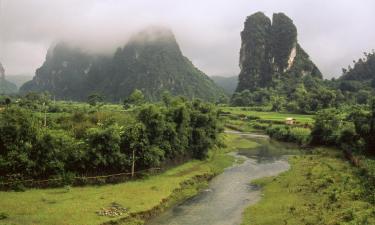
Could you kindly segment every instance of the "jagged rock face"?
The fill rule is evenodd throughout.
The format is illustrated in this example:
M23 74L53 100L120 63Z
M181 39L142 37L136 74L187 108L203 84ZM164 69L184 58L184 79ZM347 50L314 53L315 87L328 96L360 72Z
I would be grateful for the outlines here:
M85 81L89 69L94 57L77 48L73 48L66 43L62 42L48 49L46 59L42 66L36 70L36 74L32 81L27 82L21 87L20 91L23 92L34 91L38 92L47 91L59 98L64 99L63 97L75 99L83 99L86 93L85 86Z
M242 41L240 53L240 64L241 72L239 76L239 83L237 88L238 92L252 87L265 86L271 80L270 73L271 68L269 63L270 57L268 39L269 34L271 26L271 20L262 13L259 12L249 16L245 22L244 30L241 33L241 39Z
M35 78L30 82L25 84L22 88L22 92L31 91L42 91L47 90L53 94L58 98L68 98L78 100L84 100L86 96L93 92L97 92L103 94L108 100L117 101L125 98L135 89L139 89L143 91L146 97L151 100L156 100L160 99L164 91L168 91L175 95L183 95L189 97L196 97L208 100L214 100L223 94L223 90L215 85L213 81L206 75L195 67L187 58L183 56L172 32L168 29L156 28L151 28L143 31L132 37L130 41L122 48L118 48L113 57L105 57L91 56L76 49L65 48L61 49L55 47L52 51L53 54L47 57L46 61L40 69L38 69Z
M269 37L269 42L271 46L270 51L271 49L271 55L273 58L272 62L274 62L274 69L279 72L284 72L291 68L293 64L296 55L297 35L297 29L293 23L294 22L283 13L278 13L273 15L272 24Z
M299 78L308 74L312 76L321 78L322 76L319 70L300 46L297 40L297 29L290 18L282 13L277 13L273 15L272 22L267 16L260 12L247 17L245 22L244 29L241 33L241 37L242 43L240 53L240 65L241 71L239 75L239 81L237 91L247 90L245 89L254 90L258 88L271 87L275 80L289 78L294 79Z

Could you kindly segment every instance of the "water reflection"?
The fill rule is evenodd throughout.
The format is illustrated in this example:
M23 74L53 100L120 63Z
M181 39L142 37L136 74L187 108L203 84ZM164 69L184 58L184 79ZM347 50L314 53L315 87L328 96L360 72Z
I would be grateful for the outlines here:
M242 136L239 135L239 139L244 138L256 141L259 145L254 148L244 148L239 150L239 153L232 153L235 157L240 158L243 163L232 166L210 181L209 188L192 198L179 205L176 206L157 217L147 223L149 225L236 225L241 223L242 213L246 207L257 202L260 198L260 189L256 186L250 185L251 180L263 177L276 175L287 170L289 166L286 160L283 156L299 152L296 146L291 147L283 143L271 141L267 139Z
M251 148L240 148L238 151L239 154L255 160L260 163L272 162L279 159L284 158L289 155L297 155L301 153L300 149L297 145L289 143L285 143L271 140L256 138L240 137L245 138L258 143L258 146Z

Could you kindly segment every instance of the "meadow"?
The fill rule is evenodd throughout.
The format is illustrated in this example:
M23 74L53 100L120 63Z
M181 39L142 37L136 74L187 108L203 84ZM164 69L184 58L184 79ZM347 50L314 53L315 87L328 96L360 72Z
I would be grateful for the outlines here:
M375 224L375 208L367 190L366 177L361 176L361 170L350 164L343 156L342 152L336 149L320 148L316 148L313 154L294 156L289 159L291 166L290 170L276 177L262 178L251 183L262 187L263 198L256 204L245 210L242 225L282 225L286 224L293 225L307 225L366 224Z
M283 112L258 111L251 110L253 109L249 107L221 107L222 112L228 112L234 115L241 115L249 117L249 116L253 117L257 117L262 120L276 121L283 122L285 121L285 119L290 117L296 119L296 122L312 124L314 121L314 115L308 114L299 114Z

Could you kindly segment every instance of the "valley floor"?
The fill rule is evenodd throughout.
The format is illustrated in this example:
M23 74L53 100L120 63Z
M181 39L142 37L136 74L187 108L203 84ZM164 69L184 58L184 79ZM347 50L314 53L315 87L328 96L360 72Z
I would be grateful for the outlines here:
M117 220L126 217L130 214L135 214L147 211L151 213L154 208L166 207L171 204L178 202L195 195L203 187L207 184L207 179L220 172L233 163L233 157L224 153L233 150L230 148L212 150L210 159L206 161L192 161L171 169L161 174L144 179L130 182L112 185L78 187L47 189L33 189L22 192L0 192L0 224L15 224L26 225L37 224L46 225L57 224L86 225L101 224L113 220ZM113 204L129 210L121 216L114 217L102 216L97 215L97 211L110 208ZM235 140L232 136L227 135L226 142L230 144ZM193 178L202 177L208 178L198 180ZM128 225L132 222L122 222Z

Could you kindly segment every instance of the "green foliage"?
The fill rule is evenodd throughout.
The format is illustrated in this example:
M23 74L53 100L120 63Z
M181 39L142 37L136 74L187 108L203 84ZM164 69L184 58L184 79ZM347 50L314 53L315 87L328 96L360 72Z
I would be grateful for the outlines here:
M58 99L70 99L84 101L90 93L99 93L105 96L107 101L119 102L130 96L135 89L142 90L146 100L155 101L160 100L163 92L167 90L173 95L181 95L191 98L200 98L214 102L224 91L220 88L205 74L194 66L182 53L171 31L163 28L149 28L135 35L123 48L119 48L109 57L92 55L81 49L75 48L66 43L59 43L49 49L45 62L36 72L34 79L24 84L20 89L20 93L48 91Z
M363 185L362 180L368 179L359 174L359 169L354 168L341 158L341 152L325 149L318 149L314 152L321 152L314 155L298 156L290 158L291 169L277 177L263 178L254 182L254 184L261 185L263 196L259 202L246 209L244 213L243 225L254 224L262 225L275 224L306 225L319 224L375 224L374 211L374 205L370 202L371 194L366 195L368 186Z
M220 127L215 106L196 100L189 102L182 98L170 96L165 100L165 104L141 104L144 100L140 91L136 91L130 103L140 105L130 111L116 110L103 105L101 111L90 111L87 105L83 107L73 104L69 107L78 107L74 110L66 110L62 103L54 103L59 110L53 113L41 112L41 104L45 104L46 100L43 96L31 94L20 100L18 104L9 106L0 112L0 170L1 180L13 180L11 176L20 175L20 180L27 179L38 179L61 178L63 182L56 182L55 185L68 184L75 181L72 177L82 175L100 175L142 170L182 161L192 158L205 159L208 155L208 150L216 144ZM41 123L47 119L49 124Z
M129 97L124 100L123 105L124 103L124 108L127 109L131 107L132 106L139 106L144 103L145 103L145 98L141 90L135 89Z
M370 154L374 154L375 141L374 136L375 138L375 103L373 99L370 110L362 107L354 107L346 109L343 112L336 109L328 109L320 111L316 114L314 126L311 134L312 138L312 144L335 145L349 151L355 151L360 152L364 151Z
M88 148L86 154L86 163L87 167L93 171L111 172L115 172L122 171L127 168L129 164L127 158L128 156L122 152L120 147L121 143L121 137L122 131L120 126L112 125L107 127L101 128L102 127L95 128L91 128L87 130L86 141Z
M309 144L310 140L310 133L311 133L310 129L306 128L298 127L292 127L286 126L274 125L272 126L268 126L266 129L266 133L272 137L278 140L297 143L303 145Z
M369 53L364 52L364 58L361 58L357 61L352 61L354 62L354 66L353 67L349 66L348 69L343 69L343 76L339 79L343 80L358 81L375 80L374 74L375 70L375 52L373 51Z
M102 105L102 103L104 99L104 98L101 94L95 93L91 94L87 97L87 101L92 107L93 105L93 107Z
M39 136L40 131L38 130L36 117L30 114L27 110L16 107L10 107L3 111L0 116L0 152L1 150L0 159L0 173L2 177L21 171L28 175L32 173L34 164L29 158L31 152Z
M315 120L314 127L311 134L312 136L312 143L315 144L330 145L334 145L338 139L340 130L343 126L343 116L339 114L336 110L332 109L326 109L328 110L323 110L318 112L315 117Z

